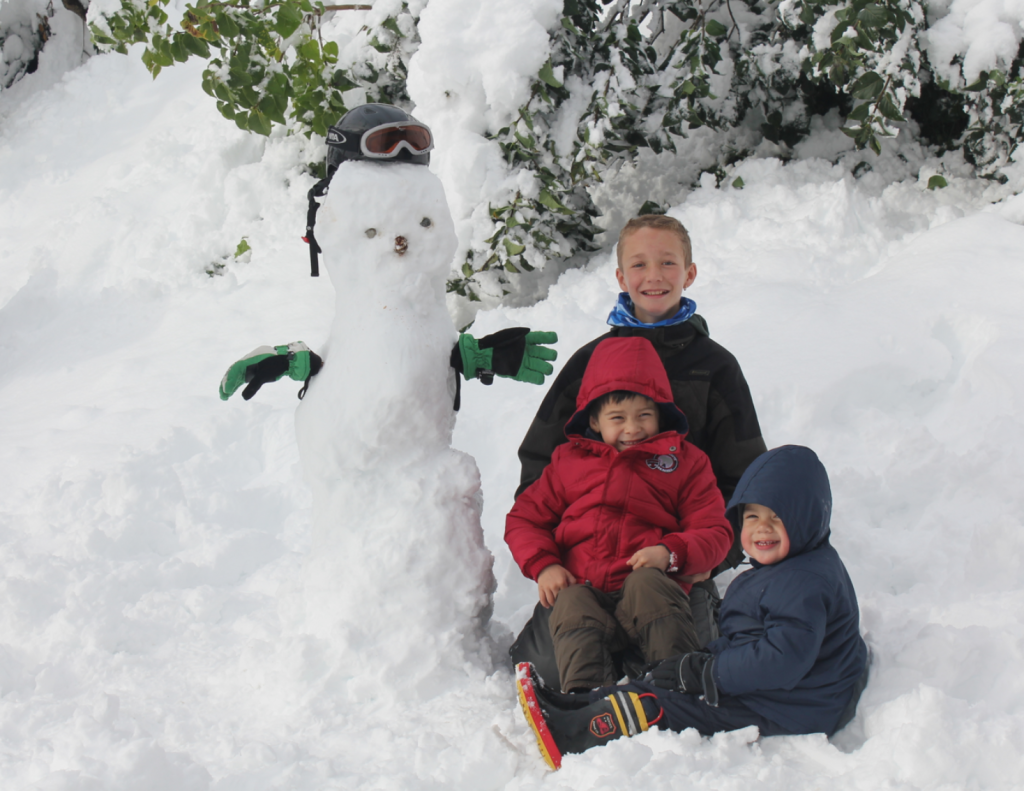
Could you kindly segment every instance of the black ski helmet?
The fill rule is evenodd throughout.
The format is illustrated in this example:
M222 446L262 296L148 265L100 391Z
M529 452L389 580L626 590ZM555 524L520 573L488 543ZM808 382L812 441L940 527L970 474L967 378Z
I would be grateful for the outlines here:
M401 162L429 165L429 152L433 147L433 139L429 128L398 107L386 104L371 103L354 108L347 113L333 126L329 128L327 139L327 173L329 179L342 162L350 160Z
M433 146L433 138L429 128L401 109L392 105L372 103L357 107L345 114L338 123L328 129L327 175L309 190L305 242L309 243L311 276L319 276L318 254L322 251L315 238L314 231L319 204L316 199L322 197L327 193L332 176L342 162L350 160L389 162L402 162L424 165L429 165L429 153Z

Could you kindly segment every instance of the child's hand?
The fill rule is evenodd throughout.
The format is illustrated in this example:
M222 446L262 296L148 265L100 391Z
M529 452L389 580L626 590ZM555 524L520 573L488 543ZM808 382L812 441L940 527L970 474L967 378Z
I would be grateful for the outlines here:
M540 603L546 608L551 608L554 604L560 590L576 583L576 579L569 571L559 564L552 564L544 569L537 578Z
M650 567L659 569L663 571L667 571L670 560L670 551L663 546L657 545L643 548L637 551L626 563L634 570L645 567Z

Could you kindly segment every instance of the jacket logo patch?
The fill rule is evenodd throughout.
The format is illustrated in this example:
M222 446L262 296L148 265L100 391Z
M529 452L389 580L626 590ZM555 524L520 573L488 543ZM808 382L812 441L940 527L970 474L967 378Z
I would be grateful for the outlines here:
M592 734L599 738L604 738L613 735L616 731L611 715L607 713L604 713L595 717L591 720L589 728Z
M679 462L677 457L672 454L664 454L651 457L645 462L650 469L660 471L666 473L671 473L677 469Z

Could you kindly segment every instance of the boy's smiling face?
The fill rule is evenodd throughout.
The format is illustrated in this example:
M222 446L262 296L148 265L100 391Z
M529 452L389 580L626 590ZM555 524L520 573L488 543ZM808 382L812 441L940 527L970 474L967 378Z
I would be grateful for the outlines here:
M628 293L633 303L635 317L645 323L653 323L669 318L678 311L683 290L693 283L697 273L696 265L688 261L682 239L672 231L643 226L620 241L619 264L616 275L620 288Z
M778 562L788 556L790 545L788 534L782 521L771 509L761 505L749 503L744 505L741 539L742 548L750 557L763 565L770 565Z
M590 418L590 428L600 435L604 443L613 447L619 452L638 444L659 433L659 412L655 402L640 394L616 403L608 403L603 406L599 414Z

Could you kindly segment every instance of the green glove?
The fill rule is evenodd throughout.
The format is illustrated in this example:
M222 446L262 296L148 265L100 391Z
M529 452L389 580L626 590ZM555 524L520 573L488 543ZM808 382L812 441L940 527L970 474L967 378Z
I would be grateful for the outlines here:
M468 334L460 335L458 346L459 351L458 360L454 360L466 379L478 378L485 384L491 384L495 375L520 381L542 385L546 376L554 371L549 361L557 359L557 352L540 344L552 344L558 341L555 332L532 332L527 328L511 328L494 333L478 340Z
M308 382L309 378L319 372L323 361L302 342L296 342L286 345L273 347L267 346L259 347L231 366L221 380L219 391L221 400L226 400L243 384L248 384L242 393L243 399L248 400L252 398L263 384L277 380L286 375L295 380ZM305 390L305 386L300 393L300 399Z

